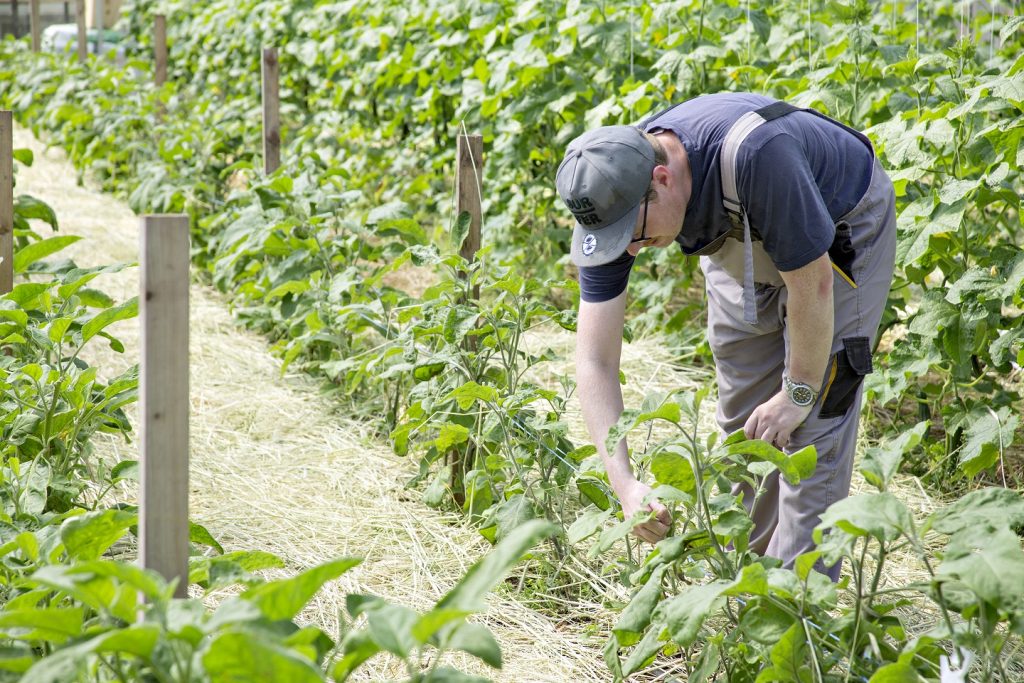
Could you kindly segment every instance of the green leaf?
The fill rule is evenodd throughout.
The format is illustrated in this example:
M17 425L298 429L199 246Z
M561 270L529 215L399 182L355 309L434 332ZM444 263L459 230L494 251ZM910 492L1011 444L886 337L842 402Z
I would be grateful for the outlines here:
M79 236L56 236L31 243L19 250L14 256L14 273L23 273L29 265L49 256L80 240Z
M12 291L3 296L5 298L14 302L22 309L29 309L34 308L35 301L45 292L49 289L49 285L38 283L22 283L15 286Z
M490 630L482 625L470 623L462 623L456 628L447 642L447 648L462 651L472 655L494 668L500 669L503 663L501 649Z
M696 478L690 461L684 454L674 450L666 449L657 452L653 457L650 465L651 473L659 483L669 485L687 493L693 494L696 490Z
M543 520L530 520L511 532L490 551L485 557L473 565L457 585L437 603L436 608L452 609L463 611L481 611L485 608L483 598L521 558L526 552L540 541L556 533L557 527Z
M813 474L816 466L816 449L812 446L808 446L791 455L786 454L765 441L757 439L724 444L729 455L743 455L774 464L790 484L796 485L803 479Z
M321 683L325 680L319 666L303 657L297 651L263 637L252 631L230 632L217 634L209 644L202 655L203 666L211 681L240 683L252 681L287 681L291 683Z
M1012 444L1019 421L1019 414L1009 406L1003 406L997 411L985 407L977 408L971 411L967 427L964 434L965 442L960 452L959 463L967 477L973 477L995 464L1008 447Z
M81 635L84 619L84 607L52 608L8 609L0 610L0 631L15 639L29 641L48 641L56 643L64 643L70 638Z
M789 628L772 649L770 654L772 666L761 671L756 680L757 683L813 683L814 679L807 650L807 644L802 623L798 622Z
M1019 492L1004 488L992 487L969 492L953 503L931 514L925 528L933 528L939 532L952 535L960 531L986 527L997 528L1004 527L1009 528L1024 527L1024 496Z
M619 616L612 630L619 647L627 647L640 642L642 634L651 622L651 617L662 595L662 589L661 580L669 565L665 564L658 567L653 571L647 581L633 597Z
M189 541L192 543L206 546L215 549L219 553L224 554L224 549L207 529L203 526L189 520Z
M34 197L26 195L20 195L15 200L15 215L26 220L33 219L41 220L50 225L52 229L57 230L58 226L58 222L55 214L52 208L44 202ZM81 238L77 237L72 241L76 241Z
M778 642L797 619L775 602L760 596L755 596L748 600L741 613L739 626L743 633L754 641L766 645L771 645Z
M421 619L415 611L403 606L386 603L367 611L367 621L369 633L380 647L400 657L405 658L411 654L417 645L417 640L413 633L413 629Z
M662 602L657 606L652 617L655 622L664 623L668 626L672 640L685 648L690 646L696 639L701 627L715 604L731 583L722 578L709 583L690 587L680 594Z
M461 211L457 217L452 232L452 245L455 250L460 250L468 235L471 226L472 218L468 211Z
M68 519L61 526L61 537L69 557L80 560L96 560L117 541L123 537L130 527L138 523L138 514L112 509L96 512L91 512Z
M493 387L480 385L475 382L468 382L453 390L442 399L443 401L456 400L461 410L468 410L476 401L480 401L485 404L491 404L496 403L498 399L497 392Z
M327 582L337 578L362 561L358 558L341 558L317 566L303 572L292 578L270 582L247 590L241 597L254 603L269 620L289 620L294 618L323 586ZM276 680L272 679L253 679L255 680Z
M927 420L918 423L912 428L901 433L898 437L889 439L877 447L871 447L866 450L859 469L869 483L884 491L897 471L904 455L919 446L931 424Z
M610 509L588 508L571 524L567 530L567 539L570 544L575 544L591 536L604 526L607 520L611 517L612 513Z
M890 663L879 668L869 679L869 683L920 683L921 679L916 670L910 662L904 662L901 657L901 661Z
M1024 583L1024 552L1021 548L1019 537L1004 526L996 528L975 527L962 530L953 535L943 555L943 562L936 571L936 579L941 580L957 579L980 598L1002 609L1014 611L1024 608L1024 593L1020 590Z
M439 452L446 452L451 448L455 446L466 442L469 438L469 429L461 424L451 423L446 423L442 425L437 438L435 439L434 444Z
M853 536L871 535L881 541L888 541L896 539L904 533L911 533L913 529L913 520L905 505L891 493L883 493L855 496L841 500L829 507L821 517L821 521L815 531L815 538L819 540L821 530L834 527L838 528Z
M82 330L83 342L87 342L102 330L112 324L119 321L137 317L138 313L138 298L134 297L122 305L106 309L100 312L84 323Z
M22 165L26 167L32 166L34 162L34 154L32 150L28 148L18 148L13 150L12 157Z

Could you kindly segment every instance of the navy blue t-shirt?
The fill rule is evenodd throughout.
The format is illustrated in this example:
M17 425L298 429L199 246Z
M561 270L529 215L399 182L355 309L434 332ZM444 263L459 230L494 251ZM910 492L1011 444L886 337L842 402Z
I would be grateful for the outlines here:
M791 271L806 265L828 251L835 237L835 221L855 207L869 184L874 156L868 140L862 134L814 112L797 111L759 125L740 146L737 158L737 190L753 231L760 235L765 250L779 271ZM644 132L672 131L685 147L692 175L691 195L677 242L684 254L693 254L733 227L722 205L719 149L733 123L745 114L777 101L761 95L738 93L718 93L689 100L644 123ZM591 303L613 299L625 290L634 259L626 253L606 265L579 268L581 298Z

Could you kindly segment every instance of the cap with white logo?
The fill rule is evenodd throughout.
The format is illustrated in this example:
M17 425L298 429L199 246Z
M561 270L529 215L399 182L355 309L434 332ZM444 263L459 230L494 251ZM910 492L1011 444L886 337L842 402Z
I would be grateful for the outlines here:
M563 201L577 219L570 252L571 260L578 266L591 266L604 264L620 256L631 241L643 200L650 185L655 162L653 147L638 128L620 125L602 127L583 134L569 144L556 176L556 187Z

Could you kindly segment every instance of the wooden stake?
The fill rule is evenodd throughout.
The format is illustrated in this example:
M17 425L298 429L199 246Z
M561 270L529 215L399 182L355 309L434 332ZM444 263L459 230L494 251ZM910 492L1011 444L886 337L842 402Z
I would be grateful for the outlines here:
M87 43L87 34L86 17L85 0L76 0L77 45L78 61L83 64L86 61L88 52Z
M13 221L14 217L13 200L13 117L11 111L0 111L0 295L10 292L13 288Z
M264 172L268 175L274 172L280 165L280 148L281 144L279 114L279 66L276 48L264 48L262 58L263 141Z
M166 19L165 15L160 14L155 16L154 29L155 86L159 87L166 83L167 74L167 58L166 27Z
M189 545L188 497L189 437L189 220L186 215L152 215L141 217L140 256L142 260L140 310L142 331L141 346L140 408L142 417L141 452L140 539L139 555L143 567L155 570L169 580L180 579L174 596L186 597Z
M483 144L481 135L460 135L457 140L456 211L457 220L465 211L470 217L469 231L460 248L460 255L467 260L473 260L481 245L481 228L482 220L481 197Z
M41 48L40 2L40 0L30 0L30 20L31 42L33 52L39 52Z

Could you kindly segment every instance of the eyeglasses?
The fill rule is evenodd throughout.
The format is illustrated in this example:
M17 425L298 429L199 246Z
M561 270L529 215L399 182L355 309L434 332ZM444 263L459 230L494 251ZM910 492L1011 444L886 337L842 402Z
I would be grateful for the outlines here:
M640 237L631 239L630 244L640 242L646 242L653 238L646 237L647 210L648 210L649 195L645 196L644 209L641 234Z

